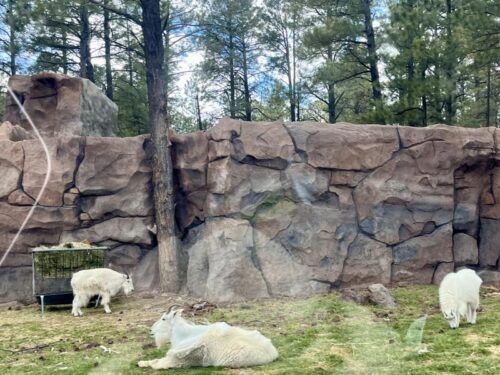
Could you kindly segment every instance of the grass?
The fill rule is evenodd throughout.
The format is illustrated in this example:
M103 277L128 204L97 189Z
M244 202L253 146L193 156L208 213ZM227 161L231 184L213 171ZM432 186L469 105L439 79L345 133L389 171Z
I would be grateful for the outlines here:
M458 330L451 330L440 314L437 303L437 288L432 285L391 289L399 305L396 309L388 310L373 306L360 306L344 301L335 293L303 299L282 299L232 305L217 309L194 318L198 321L225 321L231 324L257 329L270 337L280 353L279 359L269 365L245 369L201 368L167 371L173 374L384 374L500 374L500 291L491 288L482 290L482 308L476 325L463 324ZM149 327L170 304L180 302L179 296L149 298L122 298L112 302L113 314L107 315L100 309L86 309L84 318L72 318L69 308L51 308L42 319L38 306L32 306L16 311L0 311L0 374L151 374L168 372L136 368L137 360L157 358L164 355L165 350L157 350L148 336ZM407 331L413 321L427 315L422 341L406 343ZM106 352L104 348L110 348L112 352Z

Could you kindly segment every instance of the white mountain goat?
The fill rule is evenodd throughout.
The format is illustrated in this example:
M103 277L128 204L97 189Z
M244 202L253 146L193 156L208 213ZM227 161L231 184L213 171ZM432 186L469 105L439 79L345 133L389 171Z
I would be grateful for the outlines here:
M72 316L83 316L81 308L86 307L89 301L92 296L99 295L101 299L101 303L106 313L112 313L109 307L110 299L122 290L126 296L134 290L132 278L127 274L123 274L107 268L98 268L79 271L73 274L71 281L74 296L72 312Z
M169 312L164 313L160 319L152 326L151 333L155 340L158 347L170 341L171 347L164 358L138 362L138 367L150 367L154 369L183 368L198 366L206 367L211 366L216 366L236 368L260 365L272 362L278 357L278 353L271 341L256 330L250 331L221 322L205 325L198 325L181 318L182 310L176 310L171 308Z
M468 269L463 269L455 273L450 273L445 276L442 281L439 288L439 300L441 310L445 318L449 323L451 328L458 328L462 316L466 317L468 323L475 324L477 316L477 310L479 307L479 292L482 281L475 271Z

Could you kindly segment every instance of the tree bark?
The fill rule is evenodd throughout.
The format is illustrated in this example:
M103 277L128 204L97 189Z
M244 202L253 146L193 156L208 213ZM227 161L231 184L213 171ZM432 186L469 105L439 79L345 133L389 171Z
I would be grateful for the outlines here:
M487 68L487 80L486 107L486 126L489 127L491 126L491 120L490 116L491 110L491 63L488 63Z
M104 25L103 23L104 31L105 57L105 62L106 84L106 95L109 99L113 100L113 81L111 65L111 43L110 30L111 32L110 25L110 15L109 11L105 8L103 9L104 15ZM109 0L106 0L104 4L108 5Z
M455 53L452 46L452 29L451 20L453 11L452 0L446 0L446 48L447 52L445 55L445 62L446 90L445 104L446 122L448 124L452 124L454 120L456 108L455 107L455 100L456 96L455 92L456 88L455 75L454 68L455 70L455 64L454 59Z
M146 66L147 85L153 154L153 182L159 258L160 288L167 292L178 292L180 285L179 256L175 226L175 211L173 177L173 168L171 154L171 143L169 137L169 128L164 78L164 48L162 34L162 26L159 0L141 0L142 14L142 27L144 38L144 47Z
M14 0L9 0L7 12L8 12L9 37L9 43L10 65L10 69L11 75L15 75L17 71L17 66L16 62L17 50L15 38L15 27L14 4Z
M245 121L252 121L251 96L249 86L248 69L247 54L246 45L245 41L242 42L243 76L244 91L245 117Z
M428 118L427 99L425 93L421 96L422 108L423 115L422 122L422 126L425 127L428 125ZM421 83L425 82L426 78L426 72L427 66L424 66L421 71Z
M94 82L94 71L93 66L91 61L90 44L90 27L88 11L87 5L83 4L80 7L80 76Z
M229 52L230 86L230 118L236 118L236 113L235 86L236 82L235 81L234 58L234 38L232 29L229 27Z
M201 115L200 102L199 98L199 94L197 91L195 99L196 103L196 112L198 128L201 131L205 130L203 124Z
M67 48L63 48L62 51L62 62L63 72L64 74L68 74L68 65ZM67 44L67 35L65 30L63 28L62 33L62 43L65 47Z
M336 107L335 86L335 82L333 79L328 82L327 81L328 99L328 122L332 124L336 122ZM333 53L332 48L330 45L327 50L327 55L328 61L333 63Z
M367 40L367 45L371 79L372 87L372 96L375 101L382 101L382 94L379 73L377 64L378 62L378 56L376 50L375 33L374 35L373 23L371 13L371 0L363 0L363 8L365 29L365 33Z

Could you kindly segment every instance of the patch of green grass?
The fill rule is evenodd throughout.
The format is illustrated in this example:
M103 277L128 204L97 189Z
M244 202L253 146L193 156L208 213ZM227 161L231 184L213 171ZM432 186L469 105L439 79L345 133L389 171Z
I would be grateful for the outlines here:
M194 319L198 321L222 321L258 330L272 339L280 354L278 360L268 365L244 369L202 368L157 371L136 367L137 360L160 358L167 351L154 348L148 334L149 327L171 303L179 303L178 297L157 297L153 299L123 298L112 302L113 315L105 315L101 309L87 309L83 318L72 318L69 308L52 308L42 317L36 305L17 311L0 311L0 371L2 375L13 374L167 374L301 374L500 374L500 294L498 290L482 288L482 308L476 325L462 324L458 330L451 330L439 312L436 286L415 286L390 290L400 305L392 311L373 306L360 306L344 301L335 293L303 299L282 299L230 305ZM404 343L407 331L414 320L427 315L421 344L416 346ZM105 352L100 346L112 349L111 353Z

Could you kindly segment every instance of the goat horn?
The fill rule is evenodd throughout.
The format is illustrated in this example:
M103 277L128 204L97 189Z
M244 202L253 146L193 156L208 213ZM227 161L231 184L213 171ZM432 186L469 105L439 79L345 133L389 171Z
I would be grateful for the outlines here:
M171 305L167 311L167 313L169 313L173 311L175 307L176 308L181 308L184 306L177 304L173 304L175 305Z

